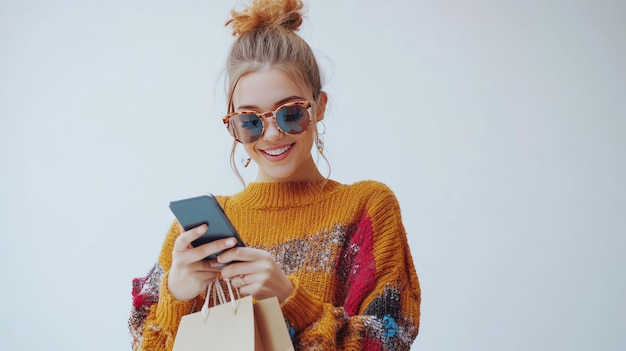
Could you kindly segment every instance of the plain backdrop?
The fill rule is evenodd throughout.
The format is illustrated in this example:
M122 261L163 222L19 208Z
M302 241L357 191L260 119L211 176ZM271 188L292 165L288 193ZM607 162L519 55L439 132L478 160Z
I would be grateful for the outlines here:
M626 2L616 0L336 1L310 0L301 33L318 55L330 97L325 138L333 178L345 183L371 178L387 183L397 194L423 291L421 330L413 350L626 350L626 181ZM131 305L131 278L145 274L157 258L165 233L173 218L168 208L169 201L203 193L230 194L243 189L227 165L231 139L219 119L226 112L222 68L232 37L223 25L235 1L96 0L0 0L0 326L0 350L130 350L127 321ZM255 168L242 170L247 181L255 180ZM240 148L236 161L245 156Z

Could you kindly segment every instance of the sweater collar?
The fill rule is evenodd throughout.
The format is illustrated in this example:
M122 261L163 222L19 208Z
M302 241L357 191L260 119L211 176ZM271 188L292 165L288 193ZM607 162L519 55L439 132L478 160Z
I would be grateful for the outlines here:
M322 180L324 181L306 182L288 182L284 183L274 182L253 182L247 185L245 190L231 197L230 201L242 206L253 208L271 207L274 208L300 206L322 200L329 194L341 186L341 184L332 180Z

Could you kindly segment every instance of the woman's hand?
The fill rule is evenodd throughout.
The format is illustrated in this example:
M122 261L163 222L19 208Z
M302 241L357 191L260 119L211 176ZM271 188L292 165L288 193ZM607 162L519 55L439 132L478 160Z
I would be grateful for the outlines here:
M175 299L182 301L192 299L205 290L210 282L216 278L221 269L212 266L211 262L202 260L209 255L235 246L236 240L232 238L217 240L194 248L190 243L199 237L208 230L206 225L202 225L185 232L184 232L176 239L172 253L172 265L170 269L167 284L169 291Z
M218 255L218 263L226 263L234 261L242 261L240 262L234 262L223 268L221 272L224 278L230 278L234 287L238 288L242 295L250 295L259 300L271 297L276 296L281 303L285 301L292 293L294 288L292 283L279 267L271 254L265 251L248 247L236 247Z

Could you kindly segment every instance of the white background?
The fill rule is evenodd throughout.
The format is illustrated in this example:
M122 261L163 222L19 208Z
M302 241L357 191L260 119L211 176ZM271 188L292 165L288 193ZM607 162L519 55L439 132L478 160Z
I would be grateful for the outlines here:
M326 74L326 88L331 98L326 121L326 142L334 179L347 183L374 178L388 184L398 195L423 291L421 330L413 350L626 350L626 220L626 141L626 3L622 1L541 0L353 1L310 1L308 16L300 32L315 50ZM225 111L220 73L232 37L223 24L235 1L94 0L58 1L1 0L0 5L0 342L1 350L127 350L131 347L126 324L131 305L131 278L145 274L156 259L171 217L168 201L207 192L230 194L242 188L227 165L231 139L219 120ZM254 180L253 167L243 172L247 180Z

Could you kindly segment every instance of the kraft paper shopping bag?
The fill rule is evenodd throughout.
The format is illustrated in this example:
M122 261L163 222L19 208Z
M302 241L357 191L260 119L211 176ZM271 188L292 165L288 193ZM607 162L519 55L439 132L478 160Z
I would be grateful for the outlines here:
M173 351L227 350L255 350L255 327L252 297L249 296L235 300L230 281L226 280L231 301L227 303L219 281L212 282L208 287L204 304L201 311L187 315L182 317L174 343ZM209 302L212 296L216 306L209 308Z
M254 316L258 335L264 347L265 351L293 351L294 348L290 338L280 306L277 297L262 300L254 304Z
M227 302L219 282L212 283L208 289L204 304L201 311L184 316L181 320L172 351L226 350L261 351L294 351L279 303L276 297L263 300L253 304L251 296L235 299L230 283L226 280L231 301ZM209 302L211 298L218 304L209 308Z

